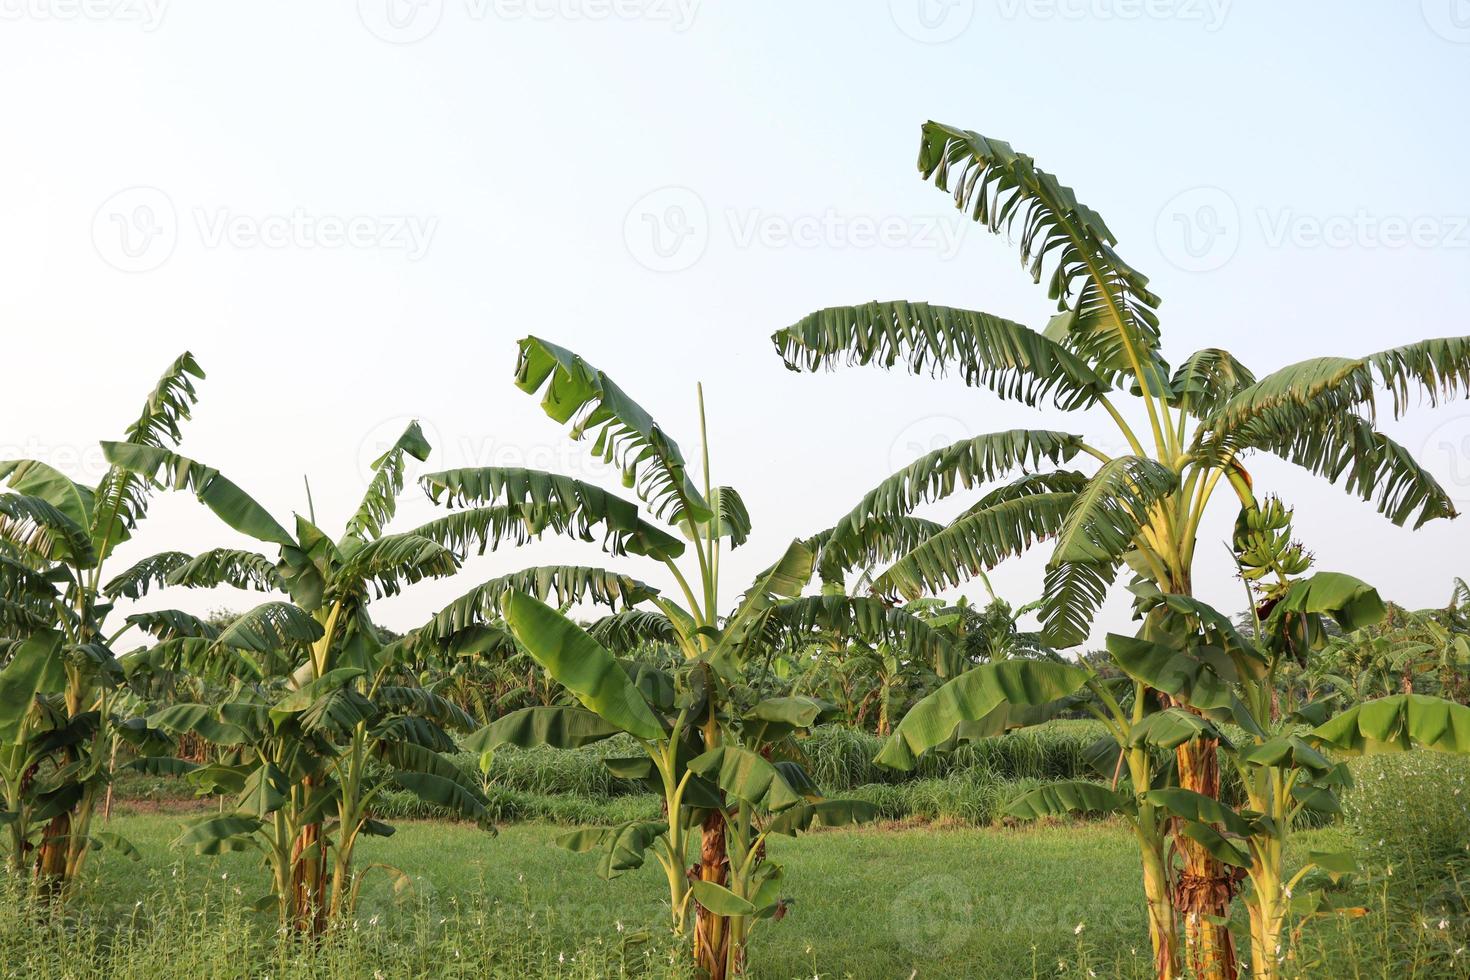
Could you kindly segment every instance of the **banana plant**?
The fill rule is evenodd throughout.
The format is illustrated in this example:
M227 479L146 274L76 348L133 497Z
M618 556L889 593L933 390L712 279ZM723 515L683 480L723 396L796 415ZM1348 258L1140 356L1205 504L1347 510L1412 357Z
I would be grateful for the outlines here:
M1417 680L1419 690L1438 691L1454 700L1462 700L1463 677L1470 666L1470 634L1456 626L1451 611L1440 609L1407 610L1390 604L1382 622L1332 639L1332 649L1358 675L1360 687L1380 690L1384 693L1415 693Z
M889 735L893 721L913 702L959 671L964 655L965 610L930 598L905 605L902 609L858 606L850 597L830 598L830 594L779 603L771 612L767 636L767 662L798 665L786 688L789 692L812 696L836 705L838 718L852 727L873 729L879 736ZM827 628L833 617L827 612L812 618L813 607L834 602L877 615L913 620L904 625L910 642L868 642L865 636L888 634L865 623L839 623L836 630Z
M989 735L1044 722L1063 709L1085 710L1103 724L1108 733L1088 754L1109 785L1087 780L1070 780L1047 785L1012 802L1007 813L1021 819L1068 814L1116 814L1127 820L1140 852L1147 913L1155 966L1160 976L1176 976L1178 929L1171 893L1169 850L1170 815L1153 793L1170 788L1175 782L1174 760L1162 761L1159 753L1224 737L1214 723L1178 707L1165 706L1143 682L1109 679L1088 665L1044 660L1007 659L970 668L919 701L902 719L874 761L900 771L911 771L924 754L954 743L959 737Z
M1289 918L1332 909L1339 900L1341 879L1356 867L1349 853L1313 853L1289 876L1284 862L1297 821L1308 812L1330 817L1340 812L1337 791L1351 782L1345 763L1329 758L1324 748L1359 751L1383 741L1383 732L1392 729L1402 749L1418 744L1447 751L1466 751L1470 740L1455 733L1456 713L1470 711L1447 701L1408 695L1368 702L1334 715L1334 697L1302 706L1277 725L1271 697L1287 664L1304 664L1324 647L1331 623L1344 630L1365 629L1383 618L1386 606L1372 586L1342 573L1320 572L1304 577L1311 563L1304 549L1290 537L1290 510L1273 499L1241 511L1234 540L1237 561L1252 598L1253 639L1242 635L1225 616L1191 596L1161 593L1148 582L1135 582L1137 610L1145 625L1137 637L1109 634L1107 647L1114 663L1142 690L1157 691L1175 705L1157 717L1175 714L1221 746L1223 759L1236 770L1246 798L1238 809L1186 787L1169 786L1142 793L1123 807L1155 806L1175 822L1181 832L1246 882L1242 896L1250 922L1252 976L1275 980L1289 951ZM1179 875L1175 888L1211 888L1211 880ZM1228 722L1241 733L1229 739L1218 728ZM1233 893L1210 897L1229 905ZM1190 963L1197 972L1210 964ZM1365 718L1369 735L1359 732Z
M774 872L752 857L776 816L798 805L800 777L775 770L762 797L728 781L723 760L771 775L756 762L765 747L752 738L776 724L802 729L816 720L810 700L767 697L748 671L767 654L767 637L795 608L834 629L869 626L900 642L915 625L901 617L875 615L883 604L872 598L800 597L816 570L818 547L797 539L749 586L730 614L720 614L722 554L748 542L751 520L737 490L712 483L707 442L702 447L702 485L698 486L678 442L606 374L570 351L534 336L520 341L515 383L527 393L542 393L542 406L555 422L569 424L573 439L590 439L594 456L617 465L639 504L580 480L541 471L492 467L433 472L420 480L432 499L460 509L443 519L446 527L490 528L491 545L526 544L549 533L580 538L619 558L637 557L666 572L676 591L672 596L628 574L587 566L531 567L489 580L447 607L435 618L435 637L450 641L501 616L522 647L579 701L579 706L530 707L498 719L470 741L479 752L504 744L573 747L620 732L631 734L644 754L636 760L613 760L614 773L647 780L664 799L663 819L572 834L569 845L600 851L603 874L639 866L651 852L666 873L674 931L687 934L692 911L695 961L712 978L740 972L751 921L780 908L770 900ZM672 644L681 655L670 672L619 658L612 649L645 640ZM542 601L552 597L559 605L589 601L613 609L596 627L600 640ZM842 811L850 821L870 815L871 809L855 804ZM699 861L686 871L690 845L698 838ZM829 805L812 821L836 821L837 810ZM798 830L811 825L793 816L779 826ZM704 404L699 394L699 429L704 440Z
M80 484L42 461L25 459L0 462L0 478L11 490L0 495L0 664L0 785L5 793L0 818L8 833L10 866L18 873L29 866L48 894L70 891L92 846L109 839L92 830L94 810L111 777L112 744L120 737L146 753L167 749L145 725L120 716L114 694L124 677L112 648L132 624L109 622L118 593L105 576L118 547L130 541L147 512L151 489L146 482L117 465L109 468L94 487ZM196 399L195 381L205 375L187 352L170 365L125 433L125 445L160 452L177 444ZM113 836L114 845L130 851Z
M1370 501L1393 523L1415 525L1456 514L1451 499L1407 449L1378 430L1372 422L1376 390L1386 389L1397 417L1416 388L1435 403L1470 384L1470 337L1420 341L1358 357L1316 357L1258 377L1227 350L1209 347L1184 356L1174 369L1165 358L1156 296L1141 273L1121 258L1108 225L1074 191L1006 142L931 121L922 127L918 169L989 231L1016 234L1025 270L1039 283L1044 277L1057 311L1040 331L985 312L909 301L879 301L819 310L773 336L789 369L811 371L844 363L902 366L912 373L955 373L967 384L1031 406L1069 412L1097 409L1110 419L1123 450L1109 453L1073 433L1042 428L982 434L923 455L873 489L836 528L837 537L910 516L914 508L963 490L976 492L968 509L875 576L875 592L912 598L950 588L1043 540L1053 540L1040 611L1045 643L1062 649L1085 641L1094 615L1124 564L1170 595L1191 595L1198 527L1217 489L1228 488L1245 504L1252 484L1241 458L1251 450L1273 453ZM1211 978L1230 975L1230 941L1217 895L1228 889L1230 874L1192 839L1179 838L1187 875L1211 879L1211 887L1182 891L1186 905L1187 936ZM1182 745L1177 758L1180 785L1216 797L1209 740Z
M115 466L159 486L191 492L229 527L277 549L276 559L248 550L220 548L191 556L173 552L143 560L116 583L123 594L140 595L156 585L235 588L283 595L260 604L221 632L177 609L148 614L144 619L161 642L146 655L163 664L181 655L200 661L227 659L225 674L238 682L232 699L218 706L177 704L153 716L152 722L174 733L190 732L234 751L231 763L205 767L191 775L203 791L235 794L236 811L195 824L184 837L204 852L258 845L274 863L273 889L285 923L316 935L351 907L357 888L352 858L360 836L392 832L372 816L375 798L392 785L484 823L484 798L473 781L442 756L456 747L448 731L474 728L467 713L405 677L401 661L413 647L413 641L387 641L368 613L372 598L396 595L408 585L457 572L462 557L443 540L439 527L388 533L403 487L406 458L426 459L431 449L416 422L409 425L393 446L375 462L367 492L335 541L315 524L315 514L296 516L294 535L218 470L159 447L104 442L104 453Z
M543 672L536 663L516 642L502 621L492 621L469 642L470 636L463 636L455 643L416 642L409 652L412 659L404 667L417 676L420 685L457 705L483 725L521 707L567 705L574 700L561 686Z

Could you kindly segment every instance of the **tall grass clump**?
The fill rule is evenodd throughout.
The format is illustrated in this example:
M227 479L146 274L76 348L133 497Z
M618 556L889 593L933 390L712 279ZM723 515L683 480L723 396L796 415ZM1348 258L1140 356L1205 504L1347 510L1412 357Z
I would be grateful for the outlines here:
M847 791L846 796L870 802L878 808L880 819L895 821L907 820L985 826L999 822L1008 803L1042 785L1043 781L1034 779L1004 779L977 770L942 778L920 778L897 784L869 784Z
M684 980L692 975L686 955L660 928L607 929L572 946L558 920L570 916L578 930L586 927L576 908L535 903L528 891L515 903L486 902L475 896L449 902L401 901L366 909L316 941L277 931L273 918L254 912L227 879L200 892L163 881L130 908L111 910L84 908L60 917L38 905L25 881L8 874L0 880L0 976L34 978L106 978L110 980L193 980L197 978L270 977L274 980L352 980L407 976L509 980L535 976L568 980L603 978L650 978Z
M660 811L658 797L651 793L608 797L584 796L570 792L555 794L530 792L493 786L486 787L486 810L494 823L541 822L567 826L604 825L656 819ZM391 821L408 819L443 820L456 819L442 807L428 803L408 791L390 790L380 794L374 804L374 814L380 819Z
M1353 786L1344 797L1344 816L1349 827L1357 833L1366 862L1395 880L1400 889L1442 889L1456 881L1470 881L1470 759L1428 752L1369 756L1352 762Z
M488 772L480 773L480 759L467 753L460 754L455 760L464 769L481 775L487 786L538 794L573 794L587 798L606 799L616 796L648 792L643 785L614 777L603 762L606 758L636 756L640 749L630 736L620 735L570 751L541 746L530 748L504 747L496 750L490 758Z
M894 784L917 780L940 780L979 773L1003 779L1051 780L1088 778L1096 775L1085 759L1085 749L1105 733L1099 724L1089 721L1058 721L1041 726L959 744L951 752L927 754L912 772L900 772L875 765L872 760L881 750L884 738L838 724L817 728L801 743L814 778L827 792L836 793L871 784Z

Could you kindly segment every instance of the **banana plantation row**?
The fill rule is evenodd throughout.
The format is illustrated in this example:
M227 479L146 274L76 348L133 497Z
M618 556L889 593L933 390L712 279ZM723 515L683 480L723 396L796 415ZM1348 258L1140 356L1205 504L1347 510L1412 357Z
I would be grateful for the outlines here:
M573 748L626 732L642 753L607 765L662 795L663 819L574 832L563 843L595 854L605 876L654 862L667 877L671 930L688 938L698 968L714 979L742 973L752 932L785 913L784 869L767 856L769 837L872 820L870 803L824 798L802 765L801 736L833 713L833 704L774 683L774 657L825 663L821 651L859 648L879 659L880 692L857 692L888 736L877 763L905 771L926 754L1072 712L1103 722L1111 780L1050 783L1011 803L1015 816L1110 815L1129 826L1138 849L1154 961L1159 977L1277 977L1297 919L1329 906L1354 856L1316 853L1300 868L1285 866L1287 844L1303 813L1333 814L1347 754L1415 747L1470 752L1470 707L1412 691L1359 700L1309 678L1331 633L1374 628L1386 610L1373 586L1336 571L1314 571L1285 504L1251 479L1251 453L1272 453L1370 502L1391 522L1416 526L1456 514L1445 489L1373 421L1379 397L1399 415L1416 395L1434 404L1470 385L1470 337L1430 340L1359 357L1318 357L1257 377L1225 349L1204 348L1172 367L1164 360L1155 293L1119 253L1104 221L1027 156L978 134L932 123L923 126L918 169L980 224L1018 240L1023 264L1059 310L1041 331L982 312L900 301L823 309L774 334L777 353L796 372L856 363L946 376L1051 414L1105 413L1128 451L1113 455L1060 428L984 434L923 455L858 499L832 526L789 542L766 542L771 563L723 609L722 552L752 545L752 520L736 488L714 482L700 399L696 464L638 402L579 355L534 336L520 341L514 381L597 457L620 467L630 497L554 473L496 466L431 472L418 482L444 514L414 529L391 530L410 458L425 461L431 449L416 423L376 462L364 499L339 527L271 514L225 474L176 452L203 373L188 353L171 365L121 439L102 443L109 471L89 487L34 459L0 462L0 469L0 752L9 865L59 906L75 888L90 851L131 846L94 826L94 815L119 767L186 777L226 805L189 825L182 840L204 854L254 847L265 856L282 926L316 936L351 910L365 872L353 858L361 837L392 833L374 814L381 793L405 790L463 817L487 821L484 796L446 754L507 745ZM931 599L1044 542L1050 550L1040 602L1041 642L1060 650L1084 643L1106 593L1123 576L1139 626L1089 658L1008 656L1006 644L979 652ZM479 584L402 637L374 625L372 601L453 574L471 554L526 547L549 535L596 542L616 567L531 565ZM576 699L478 720L421 676L420 665L471 663L523 655ZM260 548L158 553L118 569L112 555L140 531L150 497L183 490ZM1251 617L1241 627L1192 595L1200 517L1215 499L1237 511L1232 560L1251 597ZM118 603L161 591L225 585L268 595L222 627L176 609L114 616ZM914 664L934 678L927 692L890 719L889 686ZM1235 901L1249 911L1249 950L1238 950L1226 924ZM1221 765L1236 769L1246 799L1235 806L1220 799ZM916 512L950 496L969 505L944 524ZM627 655L650 642L679 651L665 666ZM590 629L567 617L572 608L607 607ZM644 583L650 571L673 583L666 591ZM183 745L210 746L190 762Z

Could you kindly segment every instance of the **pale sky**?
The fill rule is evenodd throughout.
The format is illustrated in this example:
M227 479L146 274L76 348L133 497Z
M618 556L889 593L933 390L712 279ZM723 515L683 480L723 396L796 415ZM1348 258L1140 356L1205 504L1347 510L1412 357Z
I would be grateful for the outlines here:
M725 564L725 604L792 538L824 527L915 453L970 435L1023 425L1076 431L1116 446L1104 417L1037 412L961 384L861 368L805 376L784 371L767 337L817 308L880 299L922 300L981 309L1042 327L1053 307L1019 268L1015 246L964 221L915 170L919 125L929 117L1009 141L1069 185L1112 226L1122 255L1154 281L1169 359L1225 345L1259 373L1315 354L1362 354L1428 336L1470 333L1470 200L1464 94L1470 84L1470 5L1461 0L1366 4L1208 0L742 0L386 0L185 4L158 0L1 0L0 318L5 330L0 456L35 456L95 483L100 438L118 438L163 367L188 348L210 373L181 451L220 468L288 522L309 477L320 523L336 534L364 489L363 463L415 416L437 446L431 469L500 462L606 478L511 381L516 339L533 332L576 350L610 374L696 455L695 381L705 382L716 481L738 487L752 510L756 535ZM1360 500L1264 458L1251 470L1297 507L1297 530L1323 567L1357 574L1407 606L1443 603L1470 543L1470 521L1439 522L1418 533L1394 528ZM473 560L462 574L376 606L379 621L404 630L480 579L536 562L610 563L664 586L662 570L560 542ZM1470 509L1470 411L1464 402L1418 411L1389 427ZM170 495L120 558L241 543L188 495ZM1229 612L1244 603L1224 547L1235 510L1222 494L1202 534L1196 590ZM1018 604L1037 595L1046 548L994 575L997 590ZM256 597L173 591L145 605L244 608ZM1093 632L1131 630L1121 582ZM398 528L435 514L415 489Z

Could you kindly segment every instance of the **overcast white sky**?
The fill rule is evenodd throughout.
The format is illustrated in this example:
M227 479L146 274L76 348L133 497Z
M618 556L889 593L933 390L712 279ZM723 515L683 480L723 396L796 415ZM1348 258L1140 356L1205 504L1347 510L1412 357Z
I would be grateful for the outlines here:
M0 320L5 331L0 450L47 460L90 482L98 477L97 439L116 438L168 361L189 348L210 373L182 451L220 468L288 521L310 479L320 523L337 531L364 488L364 464L414 416L437 445L433 467L498 463L597 473L511 379L516 339L533 332L575 349L614 377L694 452L695 381L705 382L717 481L737 485L752 509L757 535L725 566L726 603L791 537L825 527L871 485L921 450L969 435L1021 425L1074 429L1114 446L1104 419L1037 413L960 384L855 368L813 377L784 371L767 337L820 306L899 298L974 307L1042 326L1052 307L1019 268L1014 246L964 222L914 170L919 125L930 117L1005 139L1037 158L1109 221L1126 259L1154 279L1171 360L1203 346L1226 345L1259 373L1317 353L1361 354L1422 337L1470 332L1470 190L1463 97L1470 82L1470 8L1461 0L1365 4L1207 0L786 0L387 0L186 4L157 0L0 0L0 219ZM1470 542L1465 519L1415 533L1390 527L1370 506L1275 462L1252 470L1297 506L1297 528L1323 567L1359 574L1409 606L1442 603ZM1470 413L1464 403L1417 411L1390 429L1470 506ZM426 584L378 608L380 621L405 629L479 579L537 561L602 561L594 547L564 544L476 559L457 580ZM172 495L121 558L237 542L189 496ZM1232 612L1243 604L1222 543L1235 513L1223 496L1203 532L1196 587ZM1045 550L996 574L997 589L1019 604L1038 592ZM147 604L245 607L251 596L182 594ZM1121 587L1094 632L1130 628ZM433 512L416 494L401 526Z

